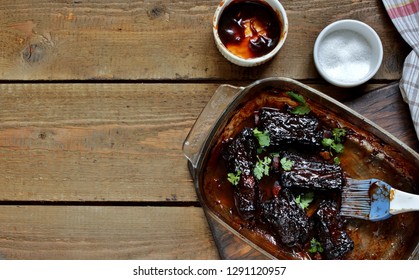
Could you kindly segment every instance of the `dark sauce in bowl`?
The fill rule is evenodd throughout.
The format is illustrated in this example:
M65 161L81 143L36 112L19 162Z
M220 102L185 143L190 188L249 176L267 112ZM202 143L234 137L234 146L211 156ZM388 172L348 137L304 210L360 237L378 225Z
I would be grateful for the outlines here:
M225 9L219 20L218 29L219 36L223 44L230 52L239 57L246 59L256 58L267 54L275 48L280 40L281 32L281 24L277 14L270 6L260 1L235 1L225 8Z

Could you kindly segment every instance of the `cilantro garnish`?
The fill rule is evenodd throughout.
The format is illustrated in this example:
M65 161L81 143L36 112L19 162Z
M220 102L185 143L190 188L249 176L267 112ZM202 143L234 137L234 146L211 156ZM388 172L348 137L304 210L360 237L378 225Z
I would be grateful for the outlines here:
M283 170L288 171L290 171L294 163L294 162L284 157L280 160L281 165L283 169Z
M306 102L303 96L300 95L292 91L289 91L285 93L288 95L294 100L302 104L306 104Z
M333 143L334 145L334 140L330 138L323 138L322 141L322 145L326 147L330 147Z
M227 175L227 179L229 182L235 186L239 183L241 173L240 169L236 174L232 173L228 173Z
M322 139L322 145L327 148L329 148L329 152L333 155L332 150L336 152L337 153L343 153L344 149L344 148L343 144L339 143L336 143L333 139L329 138L326 138Z
M319 242L314 238L312 238L310 242L310 247L309 252L311 253L315 253L317 252L322 253L324 250L320 242Z
M313 192L309 192L307 193L298 195L295 200L298 205L303 209L306 209L313 200L314 198L314 194Z
M264 159L262 161L258 156L258 162L257 162L253 172L256 178L259 180L265 175L266 176L270 175L269 174L270 165L272 160L270 157L264 157Z
M341 164L340 163L340 159L337 157L334 158L334 163L337 165Z
M260 131L256 128L254 128L253 131L254 136L258 139L259 145L262 147L268 147L270 144L270 139L268 131L266 129L264 132Z
M292 98L290 99L292 99L300 104L291 111L291 113L299 115L303 115L308 114L311 110L307 103L306 102L305 98L303 96L296 93L292 91L289 91L285 93Z
M332 131L332 133L334 137L335 142L340 142L338 143L342 142L342 137L346 136L346 130L342 128L334 128Z
M333 155L332 151L336 152L337 153L343 153L344 149L344 147L342 143L343 139L342 139L346 134L346 130L341 128L334 128L332 131L333 138L323 138L322 141L322 145L327 148L329 148L329 151L331 155ZM336 164L336 159L335 162Z

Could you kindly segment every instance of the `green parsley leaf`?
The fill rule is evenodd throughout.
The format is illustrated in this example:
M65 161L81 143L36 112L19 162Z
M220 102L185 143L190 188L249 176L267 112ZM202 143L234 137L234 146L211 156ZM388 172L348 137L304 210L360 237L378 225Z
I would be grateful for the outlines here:
M343 153L344 149L344 148L343 144L339 143L336 144L337 143L332 144L331 146L335 152L339 153Z
M314 200L314 194L313 192L309 192L307 193L298 195L295 200L298 205L303 209L304 209L308 208L309 204Z
M283 170L288 171L290 171L294 163L294 162L284 157L280 160L281 165L283 169Z
M332 133L334 137L335 142L339 143L342 142L342 137L346 136L346 130L342 128L334 128L332 131Z
M270 157L264 157L264 159L262 161L258 156L258 161L255 166L254 170L253 174L254 172L255 177L259 180L265 175L266 176L270 175L269 174L270 165L272 160Z
M337 165L341 164L340 163L340 159L337 157L334 158L334 163Z
M263 147L259 147L261 148L257 148L257 154L260 154L266 151L267 150Z
M344 149L344 145L341 142L343 141L342 136L343 138L346 134L346 130L342 128L334 128L332 131L333 138L326 138L322 139L322 145L327 148L329 148L329 153L333 156L332 150L333 151L337 153L343 153Z
M320 242L319 242L314 238L312 238L310 242L310 246L311 246L309 250L310 253L314 253L318 252L320 253L324 251L324 250Z
M308 114L311 110L303 96L291 91L286 92L286 94L291 97L290 98L299 103L301 104L295 108L290 112L294 114L303 115Z
M330 138L323 138L322 141L322 145L325 147L330 147L334 142L334 140Z
M285 93L289 96L294 100L302 104L306 104L306 102L303 96L292 91L289 91Z
M259 145L262 147L268 147L270 144L270 139L268 131L266 129L264 132L260 131L256 128L254 128L253 131L254 136L258 139Z
M241 173L240 169L236 174L232 173L228 173L227 176L227 180L235 186L239 183Z
M308 108L308 105L304 104L306 105L301 105L294 108L291 112L293 114L300 115L304 115L308 114L311 110L309 106Z

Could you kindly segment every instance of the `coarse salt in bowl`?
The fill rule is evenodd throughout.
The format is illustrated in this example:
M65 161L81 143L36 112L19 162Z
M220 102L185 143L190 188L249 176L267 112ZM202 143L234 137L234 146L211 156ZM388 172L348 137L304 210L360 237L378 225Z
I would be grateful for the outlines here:
M363 84L373 77L381 66L383 55L383 49L381 41L376 32L368 25L360 21L350 19L337 21L329 25L320 32L315 42L313 54L315 66L322 77L331 84L341 87L354 87Z

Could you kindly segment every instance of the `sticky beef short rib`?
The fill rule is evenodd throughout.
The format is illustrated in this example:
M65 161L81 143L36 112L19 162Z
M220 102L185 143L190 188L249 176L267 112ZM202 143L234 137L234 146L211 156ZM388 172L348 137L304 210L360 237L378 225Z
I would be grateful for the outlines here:
M303 244L308 240L310 232L312 228L312 223L311 221L303 209L296 203L293 195L289 189L282 189L278 196L273 199L267 201L262 204L262 219L273 228L276 233L280 238L281 242L289 247L299 244Z
M253 175L253 171L257 157L257 147L258 143L253 134L253 130L250 128L245 128L233 139L227 142L222 152L222 156L227 162L227 167L229 171L235 174L239 171L241 172L239 183L234 190L234 199L236 207L241 217L246 220L252 219L255 216L258 191L255 179Z
M283 152L281 155L282 159L284 157L293 162L291 170L287 171L282 170L280 175L282 186L287 187L292 187L294 186L319 190L341 190L344 184L344 179L342 170L340 166L323 161L316 160L312 158L304 157L292 152Z
M323 255L328 259L341 259L343 256L354 248L354 244L347 233L344 229L344 221L341 217L336 203L332 201L323 201L320 205L316 212L314 216L318 238L324 249Z
M235 138L228 141L224 147L222 156L227 162L229 172L236 173L238 170L246 175L252 175L254 167L257 157L257 149L258 141L254 136L252 128L244 128Z
M237 209L240 215L243 219L248 220L253 219L257 210L258 186L257 188L256 182L253 175L241 175L240 180L238 186L234 190L234 201Z
M270 108L263 108L256 113L256 122L258 127L263 131L268 130L272 146L279 146L285 144L299 144L320 147L324 132L320 128L318 119L312 116L304 115L298 115L280 111L281 110Z

